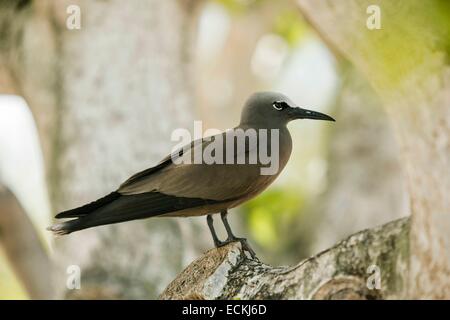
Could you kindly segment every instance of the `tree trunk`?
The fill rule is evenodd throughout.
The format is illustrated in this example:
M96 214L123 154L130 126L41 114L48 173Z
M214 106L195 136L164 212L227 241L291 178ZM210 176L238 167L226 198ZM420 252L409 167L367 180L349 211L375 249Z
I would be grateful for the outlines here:
M188 1L132 1L124 5L122 1L68 1L20 1L4 4L3 26L7 27L3 40L8 46L2 48L2 56L12 71L20 93L25 97L35 117L43 148L53 211L57 212L87 203L113 190L130 175L155 164L170 151L170 132L177 127L191 128L193 100L189 70L191 58L192 31L197 5ZM83 298L154 298L176 274L203 246L198 224L186 220L181 231L177 221L153 220L127 223L83 231L55 240L55 275L54 283L56 295ZM81 269L81 290L66 291L66 271L69 265L78 265ZM81 10L81 28L71 30L66 27L68 5L78 5ZM200 235L187 241L183 238L194 234Z
M412 219L410 241L411 249L409 282L409 298L450 298L450 214L450 198L448 194L450 187L450 107L450 72L448 55L450 28L448 23L450 16L450 6L448 2L436 0L424 2L417 0L407 2L379 1L377 3L381 11L381 29L370 30L366 25L366 21L369 16L366 11L372 1L348 1L338 4L329 0L310 1L298 0L301 10L322 36L363 72L381 98L392 122L398 138L410 198Z
M0 243L3 247L8 258L15 272L24 285L28 293L32 299L44 299L52 295L52 290L50 285L52 265L41 239L37 236L32 223L11 191L0 183Z

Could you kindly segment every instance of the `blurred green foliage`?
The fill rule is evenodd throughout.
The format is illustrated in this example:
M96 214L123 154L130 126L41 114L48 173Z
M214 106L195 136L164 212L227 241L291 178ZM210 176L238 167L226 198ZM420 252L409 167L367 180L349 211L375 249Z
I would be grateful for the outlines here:
M364 27L364 41L355 42L355 50L362 53L365 61L373 62L365 65L365 71L372 83L379 90L396 92L401 83L412 74L421 77L425 77L436 72L436 68L440 68L442 60L448 61L450 48L450 1L446 0L410 0L406 2L384 1L379 2L381 14L381 30L370 30Z
M213 0L216 2L222 5L233 14L237 14L244 13L248 10L253 8L256 6L267 0Z
M274 9L279 9L280 13L275 13L273 31L284 39L290 46L294 46L305 35L308 30L308 26L304 21L299 11L288 1L278 1L273 3ZM266 0L213 0L222 5L232 14L244 14L266 2Z
M266 191L254 199L243 205L243 210L246 212L247 222L250 232L258 244L268 249L275 249L283 245L282 236L289 226L294 220L301 210L305 202L301 194L296 191L291 191L287 188L274 188Z
M285 10L277 15L274 22L274 32L280 36L292 47L296 45L305 35L308 31L308 27L301 18L297 11Z

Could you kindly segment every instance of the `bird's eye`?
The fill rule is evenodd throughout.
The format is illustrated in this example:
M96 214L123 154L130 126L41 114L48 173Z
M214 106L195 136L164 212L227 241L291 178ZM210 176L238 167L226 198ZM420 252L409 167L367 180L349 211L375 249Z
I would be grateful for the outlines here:
M283 110L290 106L285 102L283 101L275 101L273 104L274 110L275 108L278 112L279 111Z

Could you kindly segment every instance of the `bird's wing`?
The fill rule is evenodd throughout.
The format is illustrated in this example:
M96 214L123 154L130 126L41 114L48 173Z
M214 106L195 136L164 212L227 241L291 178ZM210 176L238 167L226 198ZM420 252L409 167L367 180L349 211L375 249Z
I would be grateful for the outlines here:
M148 178L153 174L158 171L172 164L172 156L177 153L180 157L184 154L184 150L186 150L186 146L179 149L174 152L175 153L170 154L164 158L155 166L139 172L135 174L128 179L120 185L119 190L126 188ZM198 141L194 141L190 143L190 148Z
M273 176L262 176L260 173L261 166L257 164L200 164L188 163L174 164L169 157L166 161L155 167L162 165L158 170L147 169L147 175L143 173L137 174L135 178L131 178L118 189L118 192L125 195L139 194L149 192L158 192L168 195L189 198L196 198L220 201L239 199L239 198L262 189L271 182L274 178ZM188 157L193 157L193 153L199 150L200 144L191 143L191 147L184 153ZM202 150L218 136L218 135L209 140L204 140L201 144ZM255 150L247 147L242 151L247 155ZM235 152L235 159L242 154ZM225 144L225 138L221 139Z

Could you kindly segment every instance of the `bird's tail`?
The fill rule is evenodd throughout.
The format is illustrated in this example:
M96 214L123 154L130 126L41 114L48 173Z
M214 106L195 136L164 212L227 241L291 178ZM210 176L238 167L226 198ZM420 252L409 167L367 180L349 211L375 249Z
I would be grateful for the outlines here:
M65 211L60 213L54 217L58 219L63 218L69 218L80 217L88 215L96 210L101 208L120 198L120 194L117 192L111 192L111 193L97 200L77 208Z
M79 219L72 219L74 220L67 221L60 223L55 224L51 226L47 227L47 230L53 232L54 235L56 235L60 236L69 234L72 232L77 231L83 229L79 222L80 222Z
M116 192L112 192L106 196L97 200L77 208L65 211L58 214L54 217L58 219L63 218L78 218L74 219L60 223L58 223L48 227L47 230L52 232L56 235L66 235L72 232L81 230L87 227L82 218L88 216L88 215L120 198L120 194Z
M113 193L105 197L84 206L60 213L55 218L76 218L71 220L56 224L47 229L57 235L65 235L77 231L97 226L123 222L132 220L148 218L182 210L218 203L218 201L198 198L186 198L168 195L157 192L149 192L145 193L128 195L121 195L118 193Z

